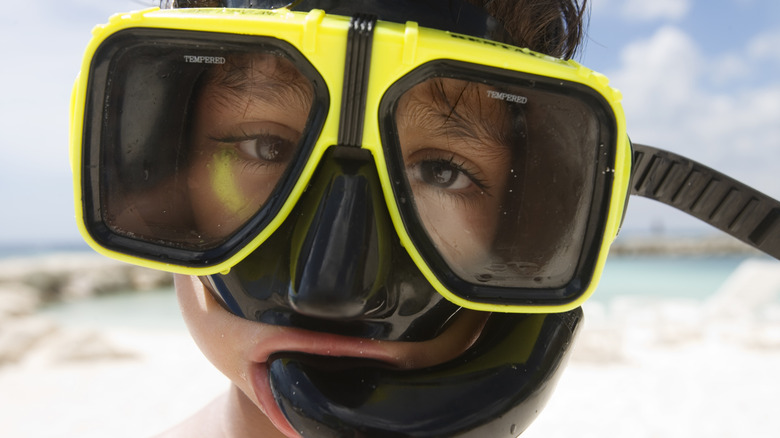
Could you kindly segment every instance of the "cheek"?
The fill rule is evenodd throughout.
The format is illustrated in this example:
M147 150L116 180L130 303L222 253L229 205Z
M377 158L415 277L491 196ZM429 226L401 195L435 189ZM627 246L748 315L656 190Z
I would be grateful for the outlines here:
M216 154L195 159L190 169L188 177L189 194L192 201L194 219L198 230L210 237L224 237L234 232L247 220L259 210L274 188L275 181L267 181L243 169L241 163L228 153Z
M471 259L481 259L489 253L496 237L500 214L498 201L489 198L478 207L472 207L460 209L454 208L439 208L431 203L420 202L419 212L431 238L437 247L450 262L462 265L468 264Z
M210 360L214 357L225 359L236 355L229 351L229 346L219 340L224 338L228 324L225 318L219 313L218 305L210 296L198 279L190 276L175 275L175 286L182 314L188 329L197 345Z
M220 179L219 174L225 172L215 171L213 160L203 154L199 154L198 159L194 160L190 169L188 177L189 195L192 200L193 212L195 223L199 231L209 236L219 237L227 235L239 225L235 213L236 205L240 205L242 196L234 177Z
M227 312L219 305L196 277L176 275L175 282L177 295L184 320L193 339L206 358L219 370L254 400L254 394L246 374L250 364L248 358L254 342L254 336L251 329L235 317Z

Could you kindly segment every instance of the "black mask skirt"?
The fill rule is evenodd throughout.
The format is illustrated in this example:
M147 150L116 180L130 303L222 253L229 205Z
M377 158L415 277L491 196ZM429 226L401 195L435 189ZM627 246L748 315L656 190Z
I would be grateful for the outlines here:
M311 186L323 189L307 191L283 226L256 251L227 273L202 278L223 306L235 314L254 321L349 336L392 341L427 341L441 334L463 310L443 298L428 283L401 246L393 231L380 191L371 155L353 148L333 147L322 161ZM581 309L559 314L492 314L476 343L457 359L425 369L397 370L380 363L354 358L323 357L281 352L269 359L269 374L275 399L290 422L304 437L389 437L516 436L526 428L543 408L565 363L582 317Z

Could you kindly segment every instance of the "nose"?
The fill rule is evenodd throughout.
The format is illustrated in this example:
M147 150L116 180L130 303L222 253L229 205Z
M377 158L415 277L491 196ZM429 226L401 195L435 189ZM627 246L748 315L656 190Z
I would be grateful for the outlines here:
M375 166L368 150L342 146L333 146L324 162L328 164L316 174L301 202L310 206L302 210L314 213L299 217L292 237L301 244L292 246L298 249L298 254L293 254L292 279L288 291L288 299L291 307L299 314L326 319L350 319L364 316L373 310L386 307L388 295L384 287L387 261L381 259L384 254L389 254L387 238L393 231L385 208Z

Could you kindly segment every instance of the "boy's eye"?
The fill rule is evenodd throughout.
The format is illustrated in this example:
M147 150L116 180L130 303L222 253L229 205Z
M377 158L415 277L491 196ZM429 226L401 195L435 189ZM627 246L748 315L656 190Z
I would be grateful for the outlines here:
M453 190L460 190L467 189L472 183L471 178L456 165L451 162L443 161L424 161L414 166L413 172L417 174L416 177L427 184L438 187Z
M288 156L293 145L287 140L274 135L265 135L251 138L240 141L237 145L238 149L250 157L259 160L270 162L284 161Z

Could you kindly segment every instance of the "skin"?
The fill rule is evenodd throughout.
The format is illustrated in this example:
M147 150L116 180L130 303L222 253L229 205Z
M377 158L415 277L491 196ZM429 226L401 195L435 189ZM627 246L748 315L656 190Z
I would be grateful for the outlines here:
M435 244L456 269L476 265L479 272L480 260L488 257L499 223L502 197L510 174L511 150L499 133L508 131L510 119L504 105L487 97L488 87L451 79L431 79L414 87L401 98L395 115L407 175L421 218ZM237 74L230 78L218 74L204 86L196 104L192 161L188 181L197 226L203 235L214 238L227 236L238 228L263 205L292 159L304 129L311 106L312 91L306 79L287 61L268 55L257 55L238 61Z
M202 89L196 106L192 136L193 147L188 182L197 228L206 236L218 238L228 235L260 209L274 188L293 156L299 139L304 129L311 104L312 90L308 83L288 62L269 55L258 55L248 59L239 59L228 73L217 72Z
M401 369L423 368L445 362L461 355L477 338L489 314L483 312L463 311L455 322L439 337L425 342L391 342L347 337L253 322L236 316L221 307L197 277L177 275L175 279L177 295L185 322L195 342L211 363L231 380L231 387L229 391L179 426L160 436L167 437L251 437L297 437L276 406L268 387L265 362L269 355L279 351L295 351L326 356L349 357L378 360Z
M510 118L504 106L485 97L488 87L451 79L431 79L416 86L406 93L399 102L396 118L398 132L408 176L420 216L435 244L456 270L471 266L482 267L480 261L488 255L499 225L502 197L510 174L511 152L504 139L495 133L505 131Z
M234 76L216 74L203 85L195 110L192 137L193 150L188 182L198 232L215 240L231 233L260 208L289 163L305 127L313 92L306 81L289 63L270 56L260 55L238 60ZM511 153L494 131L510 118L501 103L484 98L487 88L452 80L433 80L411 89L399 103L396 120L409 180L422 220L430 230L431 239L455 266L471 266L485 257L498 229L501 194L506 183ZM273 401L268 382L266 360L272 353L292 351L326 356L370 358L400 369L415 369L440 364L456 358L475 342L489 313L462 310L445 332L433 340L422 342L391 342L341 336L253 322L236 316L221 307L197 277L176 276L176 289L184 320L202 353L232 382L229 392L164 436L297 437ZM264 91L275 90L272 98Z

